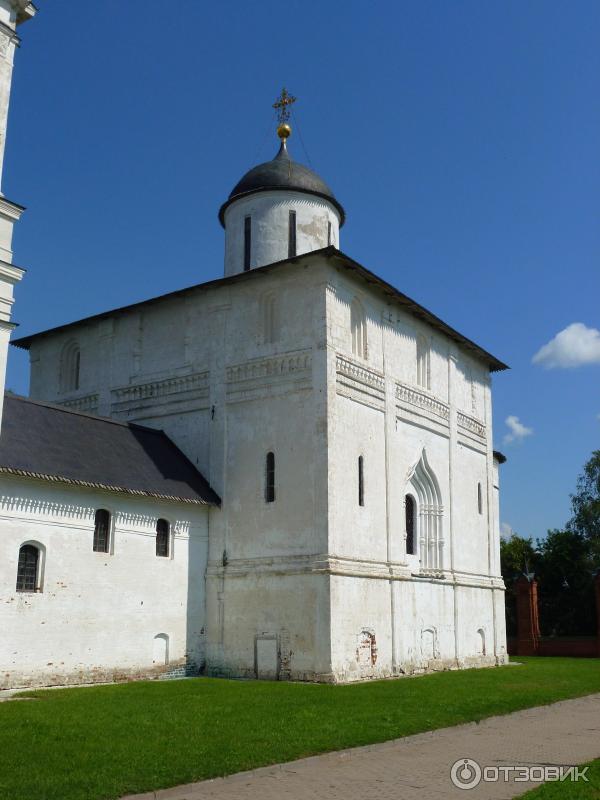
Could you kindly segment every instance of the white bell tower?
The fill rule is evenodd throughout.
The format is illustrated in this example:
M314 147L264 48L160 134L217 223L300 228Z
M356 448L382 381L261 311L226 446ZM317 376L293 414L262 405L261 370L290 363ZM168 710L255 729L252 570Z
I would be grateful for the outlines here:
M17 26L35 16L35 6L28 0L0 0L0 420L3 406L9 336L15 325L11 321L14 285L24 276L24 270L12 264L12 239L14 223L19 219L25 208L5 198L1 185L13 67L15 53L20 41L17 31Z

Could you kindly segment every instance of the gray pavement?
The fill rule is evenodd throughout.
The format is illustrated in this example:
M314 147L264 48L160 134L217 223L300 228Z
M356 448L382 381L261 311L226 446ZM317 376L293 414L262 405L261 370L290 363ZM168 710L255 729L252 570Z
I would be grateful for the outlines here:
M538 765L576 765L600 757L600 693L577 699L563 701L473 723L411 736L375 745L346 750L255 770L226 777L144 794L126 796L123 800L279 800L394 800L488 799L492 800L516 797L538 783L530 782L482 782L470 790L455 788L450 779L451 766L459 759L474 759L483 767Z

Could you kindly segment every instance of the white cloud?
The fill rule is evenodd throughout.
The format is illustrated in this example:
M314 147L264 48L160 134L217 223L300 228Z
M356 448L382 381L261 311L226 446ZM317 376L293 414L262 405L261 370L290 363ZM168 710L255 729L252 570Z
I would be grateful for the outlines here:
M589 364L600 363L600 331L594 328L589 328L583 323L577 322L571 324L561 331L551 340L540 348L538 352L533 356L532 362L541 365L546 368L571 368Z
M504 436L504 444L509 444L515 441L521 441L528 436L533 434L533 429L529 428L522 424L517 416L511 415L506 418L505 422L510 432Z
M511 525L505 522L501 522L500 527L500 534L501 538L507 540L511 538L515 533Z

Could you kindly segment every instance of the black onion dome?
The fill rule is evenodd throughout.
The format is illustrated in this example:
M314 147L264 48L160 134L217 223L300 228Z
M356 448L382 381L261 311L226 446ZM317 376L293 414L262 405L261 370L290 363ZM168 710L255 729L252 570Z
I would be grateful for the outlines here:
M274 159L256 166L247 172L235 186L231 192L227 200L221 207L219 213L219 219L224 228L224 214L229 205L241 198L262 191L282 190L295 191L311 194L324 198L334 205L340 214L340 228L345 222L345 213L343 207L336 199L332 191L322 178L309 168L292 160L289 155L284 139L277 154Z

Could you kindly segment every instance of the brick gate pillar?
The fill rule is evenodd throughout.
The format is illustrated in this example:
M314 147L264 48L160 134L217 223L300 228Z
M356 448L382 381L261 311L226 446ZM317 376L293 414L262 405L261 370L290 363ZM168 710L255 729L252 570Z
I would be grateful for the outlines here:
M537 584L536 578L528 579L524 574L516 581L517 609L517 655L534 655L538 654L540 635L538 607Z

